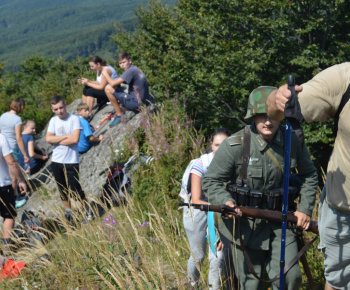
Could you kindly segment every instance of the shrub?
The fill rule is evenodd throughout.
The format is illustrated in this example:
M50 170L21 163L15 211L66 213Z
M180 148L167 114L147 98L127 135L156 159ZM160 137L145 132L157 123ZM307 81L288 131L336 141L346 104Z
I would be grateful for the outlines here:
M147 205L150 200L156 206L160 206L163 202L163 197L173 200L177 199L180 188L180 182L184 171L190 160L194 158L199 157L204 150L204 137L202 132L195 129L194 125L194 121L188 118L183 108L176 99L165 101L160 107L156 114L149 114L145 111L141 112L140 128L136 131L130 127L129 129L130 133L125 141L125 155L130 156L141 152L154 158L150 164L144 166L133 175L132 186L133 197L142 201Z

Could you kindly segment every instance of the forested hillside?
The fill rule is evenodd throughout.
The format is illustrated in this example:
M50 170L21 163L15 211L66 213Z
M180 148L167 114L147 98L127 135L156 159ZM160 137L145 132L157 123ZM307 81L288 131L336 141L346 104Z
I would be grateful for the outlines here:
M106 58L113 58L117 46L109 37L115 30L114 24L131 31L136 22L134 11L140 4L147 4L148 0L77 0L8 0L0 2L0 61L5 62L7 69L15 67L28 56L40 54L55 59L60 56L68 61L78 56L86 57L93 54L99 54Z
M249 1L215 0L211 1L199 0L178 0L175 6L164 5L166 1L150 0L149 4L136 9L136 14L132 9L145 0L122 2L118 0L113 1L71 0L53 1L35 0L28 2L21 0L14 0L0 6L0 34L4 34L4 30L12 30L0 44L0 69L4 66L1 60L10 59L10 55L21 64L17 72L0 70L0 110L6 111L13 97L25 97L28 107L22 118L34 118L41 129L50 116L48 101L53 94L60 94L71 100L81 96L81 89L75 81L78 76L89 74L87 59L77 58L97 53L114 65L116 52L123 50L129 52L135 64L141 68L147 76L152 93L160 103L167 98L178 98L186 109L187 113L196 120L196 126L203 128L206 134L215 128L223 126L235 131L243 127L248 121L244 119L248 94L255 88L262 85L278 86L286 81L286 76L291 73L295 75L297 84L305 82L320 71L334 64L347 61L350 53L350 1L341 1L311 0L306 2L268 1L255 0ZM330 149L328 144L333 144L332 124L314 123L303 127L311 153L322 166L326 166ZM100 52L106 47L101 30L110 26L112 32L111 55ZM111 23L128 19L123 22L129 26L115 31ZM11 49L2 50L4 44L10 46L15 34L22 35ZM28 24L26 29L18 27L19 22ZM46 56L39 56L45 48ZM22 60L26 53L32 56ZM106 39L110 33L105 29ZM26 15L32 15L31 20ZM39 44L42 39L47 40Z
M294 74L299 85L305 82L322 70L334 64L349 61L350 45L350 1L311 0L307 1L269 1L253 0L249 1L215 0L210 1L202 0L178 0L174 8L165 7L160 1L153 0L147 8L137 10L140 26L131 34L127 31L117 34L114 38L120 50L129 51L139 61L153 88L154 94L178 97L186 107L188 113L194 113L198 124L209 132L218 127L224 126L236 131L250 120L245 120L246 102L250 92L257 87L263 85L278 86L286 82L287 75ZM328 155L329 150L328 145L333 143L332 124L315 123L303 127L312 154L318 161ZM326 162L320 165L326 166Z

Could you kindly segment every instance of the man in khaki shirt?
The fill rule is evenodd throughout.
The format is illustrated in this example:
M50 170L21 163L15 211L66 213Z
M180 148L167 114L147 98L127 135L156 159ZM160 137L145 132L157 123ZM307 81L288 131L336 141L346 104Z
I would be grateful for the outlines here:
M325 289L348 289L350 285L350 180L350 103L349 100L342 110L339 117L338 130L334 145L334 149L329 162L327 170L327 180L322 192L319 213L320 247L324 253L325 274L326 282ZM327 121L335 116L343 96L350 84L350 62L348 62L330 67L318 74L312 79L303 85L295 87L299 100L301 108L301 112L306 122L321 121ZM291 95L286 84L270 94L267 101L267 112L270 117L277 120L282 120L284 117L284 111L285 105Z

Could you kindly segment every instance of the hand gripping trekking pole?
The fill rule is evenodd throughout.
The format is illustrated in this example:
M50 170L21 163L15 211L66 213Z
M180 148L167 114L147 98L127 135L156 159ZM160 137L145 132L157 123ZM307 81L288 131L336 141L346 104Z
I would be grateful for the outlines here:
M285 142L284 169L283 195L282 218L282 224L281 245L280 268L280 285L279 289L283 289L284 281L285 254L286 231L287 227L288 200L289 179L290 161L291 137L291 126L289 121L287 119L286 124ZM291 98L296 98L295 85L295 81L294 76L290 75L288 77L288 88L291 92Z

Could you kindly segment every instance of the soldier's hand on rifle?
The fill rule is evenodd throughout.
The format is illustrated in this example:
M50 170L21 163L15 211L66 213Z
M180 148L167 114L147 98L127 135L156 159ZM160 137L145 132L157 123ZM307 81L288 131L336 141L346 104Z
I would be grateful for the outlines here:
M240 209L235 207L237 206L231 201L227 201L225 204L225 205L230 207L233 208L234 208L234 210L238 215L242 216L242 213ZM226 217L231 218L233 218L233 215L231 214L226 214Z
M310 224L310 216L307 215L301 212L297 211L293 213L297 218L298 219L297 224L297 228L302 228L300 229L307 230L309 228Z

